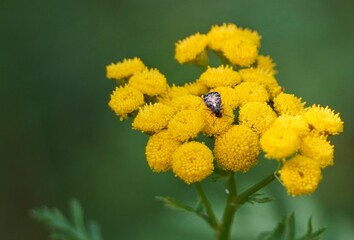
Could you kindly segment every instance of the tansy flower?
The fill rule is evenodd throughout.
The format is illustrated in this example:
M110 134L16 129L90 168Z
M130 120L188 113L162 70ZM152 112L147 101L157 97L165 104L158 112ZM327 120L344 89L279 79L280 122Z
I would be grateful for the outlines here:
M129 80L129 85L132 87L137 89L143 93L148 95L150 96L154 96L162 94L166 92L168 87L166 77L162 74L156 69L146 69L133 75Z
M308 135L303 137L301 142L300 153L305 156L313 159L319 162L320 167L324 168L325 167L330 166L334 164L333 160L334 150L334 146L328 141L327 141L325 137L321 135L310 134Z
M270 56L258 55L257 59L256 60L257 64L257 68L260 68L266 71L272 75L274 75L278 72L275 69L276 64L275 64L273 60Z
M248 102L240 108L239 115L239 124L244 125L250 127L254 131L260 134L266 131L272 124L276 118L276 115L272 108L265 103L261 102Z
M167 126L169 122L174 115L175 114L175 110L171 107L167 105L160 103L156 103L154 104L150 104L146 105L140 109L132 124L132 128L135 129L139 130L143 132L147 132L152 133L157 132L165 128L167 128Z
M300 139L298 133L290 128L272 127L264 132L260 139L260 144L262 149L265 153L265 157L271 159L276 159L280 160L288 157L297 152L300 147Z
M227 40L228 41L233 35L237 34L238 29L236 25L231 23L227 24L223 23L225 24L219 25L214 25L207 34L208 40L208 44L209 48L214 50L216 51L220 51L223 46Z
M281 181L287 190L288 194L293 196L297 196L305 194L310 194L315 191L318 185L322 178L321 171L318 163L312 159L301 155L298 155L290 160L285 162L283 166L279 172Z
M246 41L250 42L256 46L258 49L260 46L260 44L261 36L257 33L258 32L247 28L241 28L239 26L236 32L236 37L242 41Z
M267 91L263 86L258 83L254 82L243 82L235 87L235 92L239 102L241 106L249 102L255 101L260 102L267 102L269 99L269 95Z
M136 57L132 59L125 59L121 62L115 63L117 64L111 63L110 65L106 66L106 75L108 79L113 79L118 80L129 77L136 73L141 71L146 68L144 64L139 58Z
M306 120L307 120L310 126L317 132L321 134L327 134L334 135L338 134L343 131L343 121L339 118L339 113L335 114L334 111L327 107L322 107L318 105L314 105L306 109L304 116Z
M188 94L190 95L185 95L172 99L169 103L169 105L177 110L177 111L189 109L187 110L193 110L198 111L196 110L201 110L205 105L201 97L199 97L192 95Z
M172 86L167 88L167 91L163 94L157 97L158 101L161 102L168 104L174 99L181 96L188 95L190 94L187 88L181 86L177 86L173 84Z
M180 145L180 142L172 138L166 130L165 130L151 136L148 141L145 153L148 164L152 171L157 172L164 172L168 171L171 167L172 163L172 155L175 151Z
M221 50L222 50L223 54L231 63L236 65L239 66L249 66L253 63L255 62L256 58L258 55L258 50L257 46L249 41L227 41L223 46Z
M234 88L228 87L217 87L213 89L212 88L211 92L217 92L221 95L222 103L231 107L233 110L237 108L240 104L239 97L236 92Z
M183 142L196 137L199 132L203 129L204 125L204 120L200 110L199 111L187 110L183 110L179 112L171 119L171 120L168 125L168 130L173 138L175 139Z
M143 104L144 104L144 97L142 93L136 89L126 85L123 87L116 87L116 88L111 95L111 96L110 100L108 104L112 110L116 113L116 115L120 116L120 120L122 120L127 117L128 114L136 110Z
M302 114L304 108L305 102L302 102L301 99L292 94L283 93L279 93L273 100L274 104L273 105L275 110L277 111L279 115L295 115Z
M304 118L303 115L298 115L294 116L288 115L282 115L284 116L279 116L274 122L272 126L272 127L285 128L291 129L295 131L299 136L302 136L309 133L310 130L307 122Z
M209 68L199 77L198 82L199 82L210 88L212 88L224 86L234 86L239 83L240 83L241 79L238 73L239 72L234 71L231 66L225 66L221 65L221 66L215 68L211 67L207 67Z
M233 125L228 131L221 135L216 138L215 142L214 151L216 160L218 164L222 169L237 172L245 172L247 171L258 162L258 157L260 149L258 135L249 128L250 127L239 125Z
M271 97L271 99L278 95L283 90L279 85L277 81L272 74L267 71L260 68L248 68L238 71L241 76L241 77L244 82L256 82L264 86L267 90Z
M216 117L214 113L209 109L205 106L205 107L202 112L204 119L205 124L203 129L202 130L203 133L209 136L218 135L219 135L231 128L232 124L234 121L234 116L233 111L231 107L225 104L224 104L222 108L222 117L220 118Z
M190 94L197 96L203 95L204 94L208 92L208 88L203 84L198 81L195 82L187 83L184 85L184 87L189 93Z
M175 54L175 58L180 64L197 61L198 63L200 60L203 62L206 60L204 54L206 54L205 50L208 42L208 39L206 35L198 33L195 34L190 36L176 43ZM198 59L198 58L202 58L203 59Z
M181 179L188 184L199 182L201 181L212 173L214 169L213 162L213 155L210 149L202 143L192 141L185 143L178 148L172 155L173 160L172 163L172 169L175 175Z

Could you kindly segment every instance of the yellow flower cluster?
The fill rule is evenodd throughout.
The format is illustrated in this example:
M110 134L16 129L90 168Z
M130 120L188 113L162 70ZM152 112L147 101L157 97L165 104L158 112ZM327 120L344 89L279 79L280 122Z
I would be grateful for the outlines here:
M295 196L312 193L317 187L322 178L321 169L334 164L333 158L334 148L329 140L329 136L338 134L343 131L343 123L338 114L329 108L316 105L306 107L302 99L292 94L286 93L276 80L275 64L271 57L258 54L261 37L257 32L239 27L233 24L213 25L208 33L197 33L177 42L175 48L175 57L178 62L197 64L205 69L199 77L181 86L168 85L166 77L156 69L150 69L138 58L128 59L107 66L107 77L118 80L123 79L112 93L109 106L122 119L133 116L132 128L150 135L146 148L146 157L149 167L155 172L172 171L174 175L189 184L201 181L213 173L215 167L234 172L246 172L257 164L261 151L267 159L278 160L281 167L279 171L280 179L290 195ZM217 66L209 66L209 54L212 50L220 59L221 64ZM213 139L213 144L208 145L198 140L202 134Z

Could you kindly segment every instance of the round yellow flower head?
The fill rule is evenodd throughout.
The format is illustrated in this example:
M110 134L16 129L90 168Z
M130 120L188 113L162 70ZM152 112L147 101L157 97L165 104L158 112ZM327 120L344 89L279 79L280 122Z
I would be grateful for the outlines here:
M217 92L221 95L222 103L229 106L234 110L235 109L240 105L239 100L239 98L234 88L228 87L217 87L213 89L212 88L211 92Z
M267 71L260 68L247 68L239 71L239 73L241 77L244 82L256 82L264 86L267 90L270 95L271 99L272 99L276 96L281 92L283 91L282 87L280 87L277 81L272 74Z
M325 137L321 135L310 134L308 135L303 137L301 142L300 153L305 156L313 159L319 162L320 166L320 167L324 168L328 166L330 166L334 164L333 157L334 159L334 146L328 141L327 141Z
M193 95L198 96L202 95L208 92L208 88L203 84L198 81L195 82L187 83L184 85L184 88L188 90L189 93Z
M209 136L219 135L223 133L232 127L232 123L234 122L234 116L233 111L231 107L225 104L223 106L222 113L222 117L220 118L216 117L214 113L209 109L205 106L202 112L204 119L205 124L203 129L202 130L203 133Z
M233 64L237 65L238 66L249 66L253 63L254 63L258 55L258 47L253 43L249 41L227 41L223 46L221 50L226 58Z
M110 97L110 100L108 104L111 109L120 117L120 121L127 117L128 114L136 110L143 104L144 104L144 97L142 93L136 89L125 85L126 86L116 87L115 89L112 93Z
M276 64L274 63L273 59L269 56L259 55L256 60L257 60L257 68L263 69L269 73L274 76L277 72L275 69Z
M242 28L238 27L237 31L236 36L233 36L243 41L248 41L255 45L258 49L260 46L261 36L257 33L258 32L247 28Z
M343 131L343 122L339 116L339 113L335 114L334 111L327 107L322 107L318 105L313 105L305 110L305 112L304 116L307 121L312 128L313 128L315 132L317 132L321 134L327 134L334 135L338 134Z
M193 110L197 111L202 109L205 105L202 99L199 97L192 95L188 94L190 95L185 95L172 99L169 103L169 105L176 109L177 111L189 109L187 110Z
M288 115L281 115L283 116L279 116L274 122L272 126L273 127L286 128L294 130L299 136L302 136L309 133L310 131L309 126L307 122L304 118L303 115L298 115L294 116Z
M146 68L144 64L139 58L136 57L132 59L125 59L121 62L115 63L117 64L111 63L110 65L106 66L106 75L108 79L113 79L118 80L130 77L134 74L143 70Z
M214 148L214 152L216 160L218 164L222 169L237 172L244 172L248 171L251 167L257 164L259 152L260 152L258 135L249 128L250 127L239 125L233 125L228 131L221 135L216 138Z
M265 157L269 159L275 159L280 160L288 157L297 152L300 147L300 139L298 133L293 130L294 129L289 128L275 127L273 126L263 133L260 139L260 144L262 149L265 153Z
M221 65L221 66L215 68L211 67L207 67L209 68L199 77L198 82L202 83L203 84L209 88L212 88L224 86L234 86L239 83L240 83L241 80L240 75L229 66L225 66Z
M176 98L181 96L188 95L189 95L189 91L185 87L177 86L174 85L174 84L170 87L168 87L166 92L160 96L157 97L158 101L166 104L170 104L171 101Z
M195 34L190 36L189 36L183 40L179 41L176 43L175 54L175 59L181 64L195 61L199 57L200 57L206 48L208 43L208 39L206 35L198 33ZM206 56L201 56L204 57Z
M273 101L274 103L274 108L277 112L278 114L283 115L294 115L303 114L303 113L305 102L302 102L301 99L292 94L282 93L281 93L275 97Z
M135 129L145 132L152 133L160 131L163 129L167 128L167 126L169 122L175 114L175 110L171 107L167 105L161 103L157 103L153 104L150 103L142 107L139 111L132 124L132 128Z
M322 178L321 170L317 162L312 159L306 157L301 155L298 155L290 160L285 162L283 166L279 172L280 174L280 178L283 184L287 190L288 194L293 196L297 196L305 194L310 194L315 191L318 185Z
M168 87L166 77L162 74L156 69L146 69L133 75L129 80L129 85L137 89L143 93L152 96L160 95L166 92Z
M258 83L254 82L243 82L235 87L236 96L238 97L240 105L242 106L248 102L256 101L257 102L267 102L269 99L269 95L267 91L263 86Z
M208 40L208 44L209 48L214 50L216 51L220 51L225 43L227 41L233 36L237 33L238 29L236 25L231 23L225 24L225 23L221 25L214 25L207 34Z
M181 110L183 111L178 112L171 120L168 125L168 130L173 138L175 139L183 142L196 137L199 132L203 129L204 125L204 120L201 111L185 110Z
M182 144L173 154L172 157L173 158L172 165L172 169L175 175L181 179L186 183L189 184L201 181L207 177L212 173L214 169L213 160L213 155L210 149L202 143L193 141Z
M146 146L146 152L145 150L146 157L148 164L152 171L157 172L165 172L171 169L172 163L172 155L180 145L180 142L172 138L166 130L165 130L150 136L150 137Z
M265 103L261 102L248 102L240 108L239 115L239 124L244 125L250 127L254 131L260 134L266 131L272 124L276 118L276 115L272 108Z

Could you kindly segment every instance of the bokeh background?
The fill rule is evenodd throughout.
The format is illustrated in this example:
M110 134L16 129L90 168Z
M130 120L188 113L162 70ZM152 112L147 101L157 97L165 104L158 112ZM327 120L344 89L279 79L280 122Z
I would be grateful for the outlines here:
M272 229L283 216L295 211L300 233L304 231L307 219L312 216L315 227L328 226L323 239L354 239L354 136L354 93L354 2L349 0L302 0L294 1L272 0L265 1L245 0L211 0L177 1L167 0L43 1L0 0L0 128L0 240L48 239L48 230L28 216L30 209L46 205L67 211L68 200L73 197L79 199L85 210L86 217L100 222L104 239L142 240L151 239L214 239L206 224L190 214L165 208L153 198L158 195L170 195L192 204L196 197L195 188L187 186L171 174L156 174L151 172L146 163L144 153L147 136L130 129L131 121L120 122L106 104L116 83L105 78L105 65L138 55L149 67L156 67L167 76L169 83L181 84L199 77L200 70L188 65L179 65L174 59L174 42L196 32L207 32L213 24L228 22L257 30L262 36L261 53L271 55L276 62L278 71L277 79L287 92L300 96L310 105L316 103L329 106L339 112L345 123L345 133L332 138L335 148L335 165L323 172L324 178L314 195L295 198L288 197L283 187L276 181L263 191L276 199L271 203L260 205L246 205L237 215L234 224L239 239L253 239L262 231ZM274 165L262 160L260 164L249 172L238 177L242 189L269 173ZM205 183L214 205L221 206L224 193L221 182L213 183L209 178Z

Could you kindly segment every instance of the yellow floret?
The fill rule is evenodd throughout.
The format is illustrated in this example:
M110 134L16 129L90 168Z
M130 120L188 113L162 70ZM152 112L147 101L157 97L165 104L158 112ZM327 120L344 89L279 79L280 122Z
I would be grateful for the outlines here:
M167 91L163 94L157 97L158 101L166 104L170 104L171 101L176 98L182 96L188 95L190 94L187 88L179 86L175 86L174 83L172 86L167 88Z
M281 93L275 97L273 101L274 103L274 108L280 116L281 115L295 115L302 114L304 109L305 102L302 102L301 99L292 94L282 93Z
M204 58L203 54L208 42L208 39L206 35L198 33L195 34L190 36L176 43L175 54L175 58L180 64L196 61L198 62L197 58L201 57Z
M114 91L112 93L110 97L110 100L108 104L111 109L120 117L120 121L127 117L128 114L136 110L143 104L144 104L144 97L142 93L136 89L128 86L127 85L123 87L116 87Z
M177 111L189 109L187 110L193 110L197 111L203 109L205 105L201 97L199 97L192 95L182 95L184 96L177 97L172 99L169 103L169 105L177 110Z
M264 132L260 139L261 148L265 153L265 157L269 159L275 159L280 160L288 157L297 152L300 147L300 140L299 136L297 132L290 128L275 127L274 126Z
M253 43L249 41L239 41L235 40L237 41L227 41L223 46L221 50L222 50L223 54L231 63L236 65L239 66L249 66L253 63L254 63L258 55L258 50L257 46Z
M304 116L307 121L312 128L313 128L315 132L317 132L321 134L327 134L334 135L338 134L343 131L343 122L339 116L339 112L335 114L333 110L331 110L328 106L324 108L318 105L313 105L305 110L305 112Z
M205 106L202 112L204 117L205 126L202 130L202 132L209 136L219 135L231 128L232 124L234 121L234 116L233 111L231 107L225 104L224 104L221 113L222 111L222 117L220 118L216 117L214 113L208 108Z
M213 160L213 155L210 149L202 143L192 141L185 143L178 148L177 149L172 156L173 159L172 164L172 169L175 175L181 179L186 183L189 184L201 181L207 177L212 173L214 169Z
M265 103L261 102L248 102L240 108L239 115L239 124L244 125L250 127L254 131L260 134L266 131L272 124L276 118L276 115L272 108Z
M162 95L160 94L166 93L168 87L166 77L162 74L156 69L146 69L133 75L129 80L129 85L137 89L143 93L148 95L151 96Z
M108 79L113 79L118 80L130 77L134 74L143 70L146 68L144 64L139 58L136 57L132 59L125 59L121 62L115 63L117 64L111 63L110 65L106 66L106 75Z
M301 155L298 155L290 160L285 162L283 166L279 172L280 174L280 178L283 184L287 190L288 194L293 196L297 196L305 194L310 194L315 191L322 178L321 171L320 167L317 162L312 159L306 157Z
M221 25L214 25L207 34L208 40L208 44L209 48L214 50L216 51L220 51L223 46L227 40L228 41L233 35L237 34L238 29L236 25L231 23L225 24L225 23Z
M172 138L166 130L155 134L150 137L146 146L146 152L145 150L146 157L148 164L152 171L157 172L166 172L171 168L172 164L172 155L180 145L180 142Z
M184 87L190 94L197 96L200 96L208 92L208 88L203 84L198 81L195 82L187 83L184 85Z
M275 69L276 64L274 63L273 59L269 56L259 55L257 58L257 68L258 68L262 69L266 71L272 75L274 75L278 72Z
M244 172L248 171L251 167L257 164L259 152L260 152L258 135L249 128L250 127L239 125L233 125L231 129L216 138L215 142L214 151L216 160L218 164L222 169L237 172Z
M211 67L207 67L209 68L199 77L198 82L199 82L210 88L212 88L224 86L234 86L239 83L240 83L241 80L240 75L229 66L225 66L221 65L221 66L215 68Z
M167 126L169 122L175 114L175 110L171 107L167 105L160 103L156 103L154 104L150 104L146 105L140 109L132 124L132 128L135 129L139 130L143 132L147 132L152 133L157 132L165 128L167 128Z
M211 90L209 91L213 92L217 92L221 95L222 103L223 105L227 105L231 107L233 110L237 108L240 104L239 98L234 88L228 87L218 87Z
M254 82L243 82L235 87L235 91L238 98L241 106L249 102L255 101L260 102L267 102L269 99L269 95L267 91L263 86L258 83Z
M183 142L196 137L199 132L203 129L204 125L204 120L201 111L185 110L181 110L183 111L178 112L171 120L168 125L168 130L173 138L175 139Z
M272 126L272 127L276 127L292 129L293 130L301 136L302 136L309 133L310 130L307 122L304 118L303 115L299 115L293 116L289 115L285 115L283 116L279 116L274 122Z
M328 141L327 141L325 137L321 135L310 134L308 135L303 137L301 142L300 153L305 156L313 159L319 162L320 166L320 167L325 168L325 167L333 165L334 163L333 159L334 155L334 146Z

